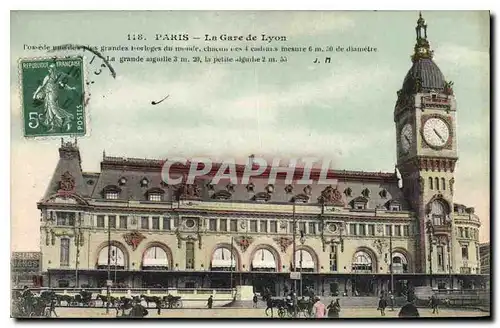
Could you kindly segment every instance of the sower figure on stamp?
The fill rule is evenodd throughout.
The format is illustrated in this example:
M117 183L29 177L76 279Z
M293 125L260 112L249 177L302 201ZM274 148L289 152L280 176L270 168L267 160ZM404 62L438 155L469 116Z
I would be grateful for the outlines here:
M75 116L59 106L58 88L63 88L67 90L76 90L76 88L72 87L61 81L56 71L55 64L51 64L48 69L48 73L45 77L42 83L36 90L33 95L33 100L43 102L44 110L43 117L41 121L42 124L49 128L49 131L53 131L56 127L60 128L65 127L66 131L71 130L71 121Z

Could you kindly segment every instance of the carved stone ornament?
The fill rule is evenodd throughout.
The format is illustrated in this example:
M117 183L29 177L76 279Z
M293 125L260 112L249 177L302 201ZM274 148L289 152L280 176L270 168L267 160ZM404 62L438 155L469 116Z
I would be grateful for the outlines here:
M280 247L282 252L285 253L287 249L293 242L291 238L285 237L279 237L272 239L277 242Z
M237 245L239 246L243 253L244 252L245 252L253 241L253 238L249 236L240 236L242 237L237 237L236 240Z
M182 241L191 242L199 241L199 249L202 249L202 243L201 236L199 233L195 234L192 233L188 234L181 234L179 230L176 230L176 234L178 243L178 248L180 249L182 246Z
M146 237L137 231L134 231L129 233L123 234L123 237L125 241L128 245L132 247L133 251L135 251L140 243L146 238Z
M419 187L420 189L419 190L420 194L423 194L424 192L425 183L423 178L420 176L418 179Z
M199 199L201 196L201 190L197 183L196 182L192 184L188 184L184 183L180 184L177 190L177 196L181 199Z
M321 193L320 199L326 204L337 206L344 206L344 204L342 200L342 195L340 191L336 188L335 189L331 186L327 186Z
M287 221L283 220L281 220L280 223L280 228L283 230L287 228Z
M382 254L384 250L387 246L387 242L384 240L378 239L373 242L374 247L377 249L377 250L380 255Z
M62 174L61 179L59 182L59 188L60 188L58 192L69 193L74 191L75 185L75 180L69 171L66 171L66 172Z
M449 181L450 194L451 192L452 196L454 192L454 185L455 181L454 178L451 178Z

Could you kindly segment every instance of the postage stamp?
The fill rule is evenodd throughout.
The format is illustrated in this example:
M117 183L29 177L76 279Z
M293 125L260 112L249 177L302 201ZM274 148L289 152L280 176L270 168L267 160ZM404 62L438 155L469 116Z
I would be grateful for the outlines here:
M49 58L23 59L20 62L21 82L21 102L23 117L24 137L61 136L67 135L74 136L84 136L87 132L84 98L84 79L83 58L79 56L59 58L55 57Z

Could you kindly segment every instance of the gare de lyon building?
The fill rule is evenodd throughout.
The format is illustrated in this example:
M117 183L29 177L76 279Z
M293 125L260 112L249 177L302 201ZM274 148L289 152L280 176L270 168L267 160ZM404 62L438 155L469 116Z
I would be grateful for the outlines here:
M436 64L427 37L427 27L421 15L416 26L417 37L411 66L397 95L394 116L397 144L397 169L401 174L358 171L330 170L327 177L337 180L337 185L317 184L320 172L312 168L310 185L285 184L285 174L278 174L275 184L267 184L271 167L247 184L234 184L222 179L216 185L209 179L197 180L192 184L168 185L161 179L162 161L143 159L103 156L99 172L83 172L81 164L81 155L76 143L62 142L59 152L59 160L45 194L38 204L41 214L41 242L43 285L53 287L105 287L109 269L114 285L130 288L228 288L240 285L252 285L257 293L267 288L275 295L281 295L293 286L290 272L301 271L303 289L313 288L318 295L375 295L391 289L391 280L395 292L400 293L410 286L427 286L458 289L479 288L484 281L479 268L479 219L473 208L453 203L455 165L458 159L456 136L456 103L452 87ZM188 166L177 164L170 168L171 177L187 176ZM237 174L240 178L246 165L236 165ZM221 165L216 163L208 175L212 177ZM294 181L302 178L303 172L295 170Z

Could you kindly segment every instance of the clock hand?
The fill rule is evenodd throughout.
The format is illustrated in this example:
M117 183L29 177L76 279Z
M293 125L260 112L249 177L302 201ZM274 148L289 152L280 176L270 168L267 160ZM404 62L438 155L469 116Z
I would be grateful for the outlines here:
M436 129L433 129L436 135L440 138L442 142L446 142L445 141L441 135L440 135Z
M404 135L405 138L410 145L411 143L411 142L408 136L406 135Z

